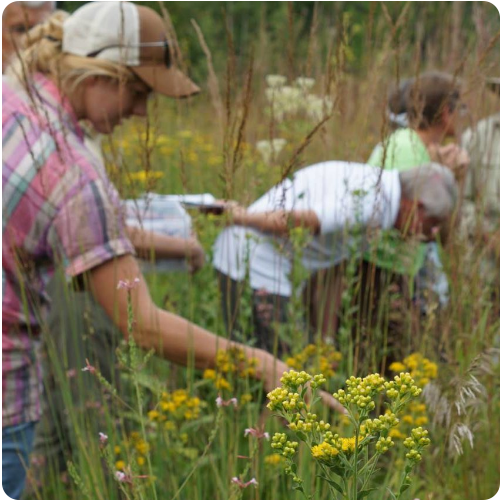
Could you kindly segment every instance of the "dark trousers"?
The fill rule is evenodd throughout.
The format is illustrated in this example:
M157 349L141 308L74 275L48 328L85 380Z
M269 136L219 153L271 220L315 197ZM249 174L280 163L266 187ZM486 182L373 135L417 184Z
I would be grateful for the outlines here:
M289 299L288 297L270 293L264 290L252 290L248 301L244 301L245 289L245 284L234 280L217 270L218 283L221 294L221 305L225 326L231 338L243 343L250 344L254 342L256 347L264 349L271 353L281 354L290 351L287 342L280 337L280 327L287 324Z

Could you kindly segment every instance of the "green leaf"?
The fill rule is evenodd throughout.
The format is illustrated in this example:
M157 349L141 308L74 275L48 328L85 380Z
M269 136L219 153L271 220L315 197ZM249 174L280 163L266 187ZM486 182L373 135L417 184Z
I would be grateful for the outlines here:
M317 475L317 477L322 479L328 482L329 484L330 485L340 493L343 495L344 494L343 490L340 485L335 482L332 480L326 477L321 475Z
M399 499L401 495L409 488L411 484L409 483L404 483L401 487L398 495Z
M395 496L395 495L391 489L389 488L387 488L388 491L390 495L390 499L394 500L398 499Z
M375 488L369 488L371 489L366 489L358 492L358 494L357 498L360 499L364 499L369 494L373 491L377 489Z

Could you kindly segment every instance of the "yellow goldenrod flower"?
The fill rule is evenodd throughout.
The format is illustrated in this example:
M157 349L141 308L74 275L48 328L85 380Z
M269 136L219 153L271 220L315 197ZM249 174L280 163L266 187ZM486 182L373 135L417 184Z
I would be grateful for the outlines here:
M160 418L160 414L159 412L155 410L152 410L147 413L149 419L152 421L158 420L159 416Z
M139 441L135 446L136 451L141 454L144 455L146 455L149 451L150 447L148 443L145 441Z
M185 390L176 390L172 395L172 399L175 405L179 407L180 405L184 403L187 399L188 398Z
M206 379L216 379L216 371L213 369L205 369L204 372L203 378Z
M341 438L340 441L341 450L344 452L353 452L355 451L356 437L353 437L349 438Z
M400 362L392 362L394 363L390 364L389 369L390 371L400 373L400 372L404 372L406 370L406 366Z
M162 411L167 412L173 412L175 411L177 407L175 403L173 402L166 402L162 401L161 403L160 401L160 407Z
M272 465L277 465L283 462L284 458L280 455L276 453L265 456L264 460L265 464Z
M215 382L215 387L218 389L222 389L231 390L231 388L232 388L230 384L224 377L221 376L217 378Z
M246 394L242 394L240 398L240 404L243 405L247 403L252 401L252 395L249 393L244 393Z
M414 418L410 415L406 415L402 417L402 421L405 423L410 424L412 425L414 422Z
M122 460L120 460L115 463L115 466L118 471L119 470L124 470L124 469L126 465L124 461Z
M114 453L117 455L121 453L121 449L120 446L115 446L114 449Z
M416 426L420 426L428 423L428 418L425 416L420 416L415 419L414 423Z
M317 459L323 460L327 460L336 456L340 452L337 448L326 442L322 442L321 444L314 446L311 450L312 456Z
M197 397L192 397L194 398L190 398L186 403L186 405L189 409L190 408L198 407L200 404L200 399Z
M137 462L138 466L141 466L145 464L145 458L141 456L138 456L137 458Z
M155 171L147 170L149 171L142 170L141 171L130 173L130 179L137 181L144 182L151 180L159 179L163 177L164 173L160 171Z
M406 435L397 429L394 428L390 430L388 435L389 437L402 440L406 438Z

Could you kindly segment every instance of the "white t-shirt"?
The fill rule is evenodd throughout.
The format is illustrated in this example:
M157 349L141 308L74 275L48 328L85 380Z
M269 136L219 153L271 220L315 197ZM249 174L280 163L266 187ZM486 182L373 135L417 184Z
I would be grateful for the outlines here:
M302 264L309 272L334 266L348 257L350 246L350 229L358 224L363 228L392 228L395 222L400 202L400 184L398 170L387 170L355 163L331 161L313 165L299 170L293 177L274 187L248 208L249 213L257 213L275 210L313 210L320 220L321 228L319 235L314 236L303 251ZM278 237L242 226L230 226L220 234L214 245L214 268L238 281L243 280L248 266L250 277L250 284L253 289L265 289L270 293L288 296L292 295L290 276L292 260L292 248L286 237Z

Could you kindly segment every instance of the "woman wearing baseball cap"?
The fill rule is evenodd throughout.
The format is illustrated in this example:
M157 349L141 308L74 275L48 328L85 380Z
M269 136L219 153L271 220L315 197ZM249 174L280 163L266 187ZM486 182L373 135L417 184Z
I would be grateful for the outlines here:
M120 211L118 194L107 177L101 161L86 147L79 121L86 120L100 133L110 133L122 120L134 115L146 117L148 96L152 90L177 99L199 93L199 88L175 66L175 56L161 18L151 9L126 2L91 2L67 18L58 12L46 22L30 31L25 49L9 69L3 83L3 349L2 411L3 419L2 471L3 488L10 497L19 498L25 480L25 468L32 445L34 427L40 416L40 370L35 351L40 334L40 310L46 302L45 289L47 278L57 264L62 264L73 283L86 284L98 302L126 336L128 332L127 292L116 288L119 282L130 289L135 321L134 338L142 348L151 349L173 362L186 364L190 355L198 369L214 366L217 349L228 349L230 342L154 305L133 254L135 250L126 235ZM274 387L287 367L265 351L241 346L247 357L258 357L257 372L268 390Z

